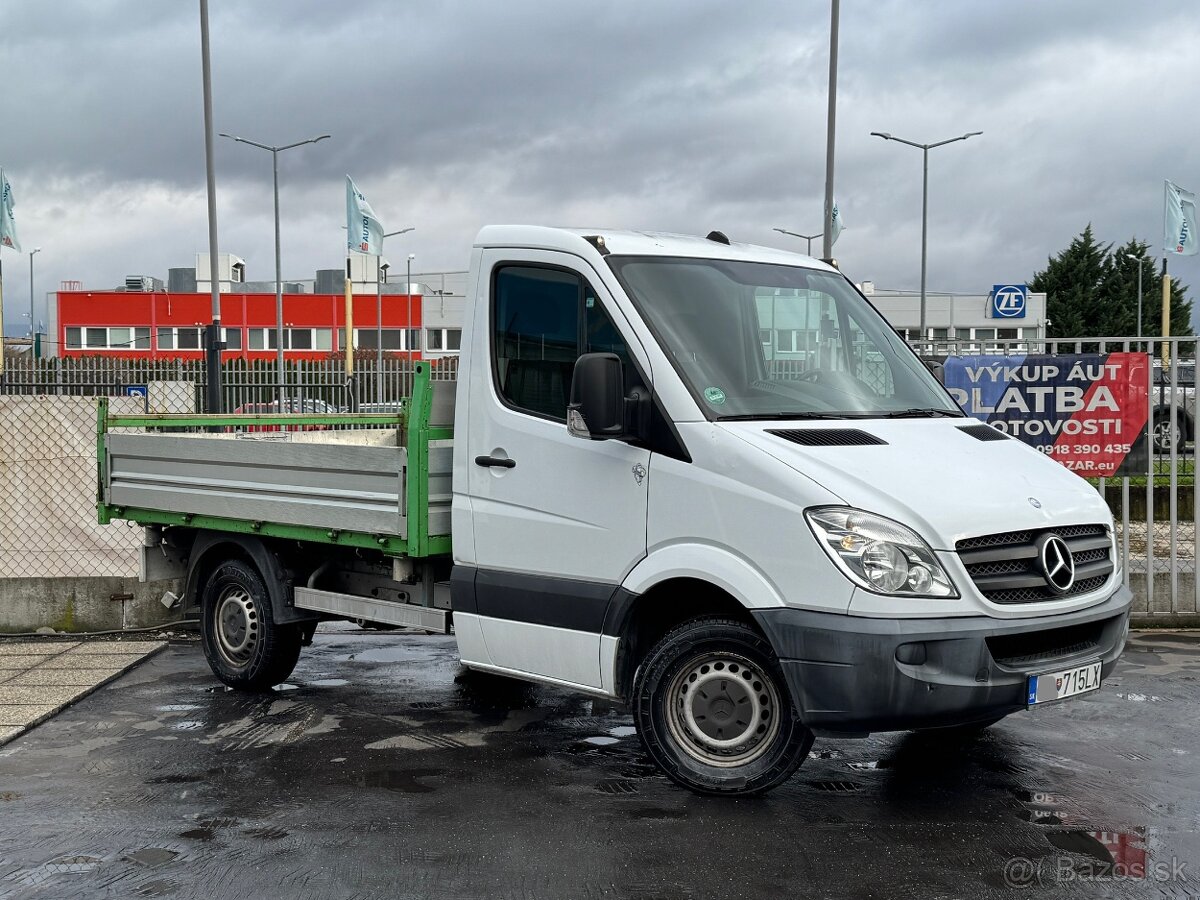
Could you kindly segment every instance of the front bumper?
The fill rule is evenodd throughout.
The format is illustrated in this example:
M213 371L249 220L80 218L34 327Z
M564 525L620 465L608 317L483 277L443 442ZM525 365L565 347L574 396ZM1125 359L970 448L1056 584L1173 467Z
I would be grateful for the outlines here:
M1073 663L1101 659L1103 679L1109 675L1126 642L1131 592L1122 584L1106 602L1080 611L1021 619L974 617L930 619L880 619L785 608L755 610L754 614L780 660L798 714L803 722L819 734L850 734L941 727L987 721L1026 707L1026 676L1070 667Z

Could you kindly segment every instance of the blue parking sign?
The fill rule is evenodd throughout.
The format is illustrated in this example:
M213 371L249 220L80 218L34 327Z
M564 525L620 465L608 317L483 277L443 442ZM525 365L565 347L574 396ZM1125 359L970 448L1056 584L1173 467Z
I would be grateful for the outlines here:
M994 285L989 302L988 312L990 317L997 318L1025 318L1027 306L1028 290L1026 284L1009 284L1005 285Z
M128 397L140 398L143 404L143 408L148 412L148 387L145 385L126 385L124 389L124 395Z

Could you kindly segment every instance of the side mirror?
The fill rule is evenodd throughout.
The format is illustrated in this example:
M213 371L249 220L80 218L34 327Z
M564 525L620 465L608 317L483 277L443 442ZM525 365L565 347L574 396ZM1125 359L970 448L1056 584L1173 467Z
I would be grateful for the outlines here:
M588 353L579 357L574 368L567 417L568 431L572 436L594 440L603 440L621 437L625 434L625 407L623 363L615 353Z

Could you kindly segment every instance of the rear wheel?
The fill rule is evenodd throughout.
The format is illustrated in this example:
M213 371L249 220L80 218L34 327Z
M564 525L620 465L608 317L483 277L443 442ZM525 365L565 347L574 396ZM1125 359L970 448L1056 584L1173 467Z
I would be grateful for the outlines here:
M286 680L294 668L299 656L303 635L299 625L275 625L269 595L259 571L251 564L239 558L220 563L210 575L203 588L201 599L201 633L203 650L212 671L225 684L238 689L250 691L266 690Z
M767 641L757 631L740 622L724 619L702 619L682 624L663 638L642 663L635 678L632 701L637 730L649 755L672 780L698 793L732 795L761 794L787 780L802 763L813 743L813 734L796 718L779 664Z

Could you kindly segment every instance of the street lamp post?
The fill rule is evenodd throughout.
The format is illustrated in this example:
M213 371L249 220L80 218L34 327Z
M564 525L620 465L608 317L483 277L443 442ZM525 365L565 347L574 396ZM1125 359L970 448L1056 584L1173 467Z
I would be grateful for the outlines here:
M897 142L923 150L923 188L920 299L920 333L922 342L927 339L927 323L926 285L927 253L928 150L983 134L980 132L973 132L930 144L923 144L896 137L888 133L872 132L870 133L885 140Z
M1136 261L1138 266L1137 310L1136 337L1140 340L1142 336L1142 315L1143 293L1143 281L1142 283L1143 272L1142 257L1139 255L1125 253L1126 258Z
M806 235L776 227L772 230L783 234L796 237L807 241L807 255L812 256L812 249L811 244L814 239L822 237L823 233L811 235Z
M408 253L406 261L406 275L405 292L407 299L407 324L406 338L405 342L406 348L409 352L409 359L412 360L411 351L412 348L408 346L408 341L407 336L413 332L412 321L411 264L416 254ZM418 332L417 339L418 349L420 345L420 337Z
M283 309L282 298L279 196L277 156L279 152L305 145L316 143L332 136L327 134L282 146L270 146L237 136L220 132L220 136L270 152L272 156L273 176L276 293L276 325L278 396L279 410L283 413L285 400L284 371Z
M42 250L40 247L36 247L29 252L30 276L30 322L31 358L36 358L36 346L37 342L36 331L36 321L34 315L34 255Z
M382 261L382 253L383 247L381 241L380 255L377 259L377 322L376 379L376 399L379 404L383 404L383 388L382 367L383 359L382 336L382 301L380 268ZM384 234L384 238L396 236L413 231L415 227L407 227L397 231Z

